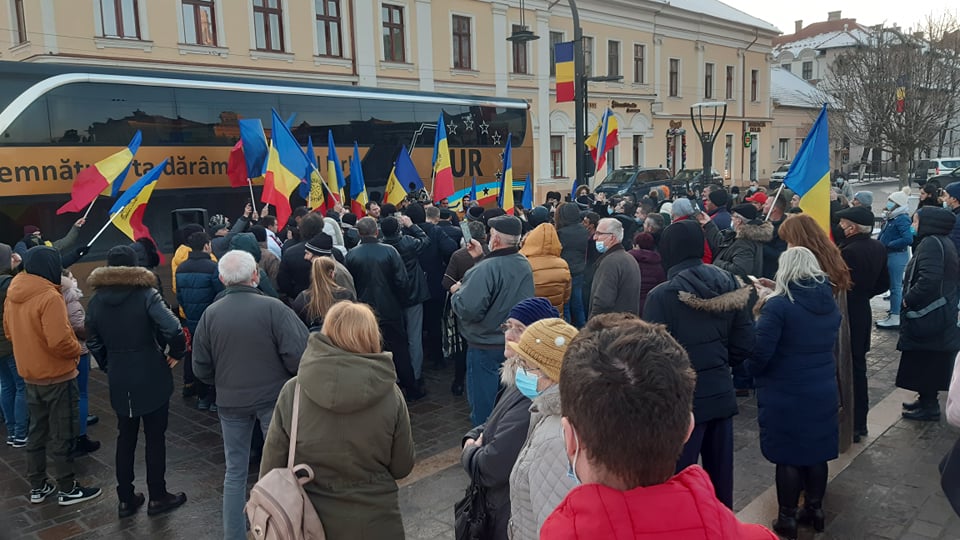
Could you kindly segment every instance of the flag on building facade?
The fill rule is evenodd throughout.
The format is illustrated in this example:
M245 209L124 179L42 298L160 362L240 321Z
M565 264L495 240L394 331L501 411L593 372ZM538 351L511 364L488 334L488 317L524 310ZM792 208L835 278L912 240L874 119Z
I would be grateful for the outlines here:
M599 172L606 163L606 159L608 151L619 144L618 121L612 112L608 107L605 111L597 127L586 140L585 143L591 154L596 165L596 171Z
M784 179L784 185L795 192L800 198L800 207L804 213L813 217L829 236L830 232L830 152L826 103L824 104L812 128L799 149Z
M96 199L98 195L112 185L119 187L128 171L133 158L140 146L142 139L141 131L137 131L129 144L118 152L80 171L74 180L71 190L71 199L57 210L57 215L69 212L80 212ZM115 188L112 194L118 193Z
M148 201L154 190L158 179L163 172L168 160L166 159L152 168L118 198L109 212L113 223L117 228L133 241L142 238L148 238L157 246L156 241L152 238L149 228L142 222ZM160 257L161 265L165 262L163 257L158 250Z
M354 145L354 149L350 165L350 188L351 210L358 218L366 216L366 210L365 206L368 201L367 191L366 191L358 145L355 140Z
M451 197L454 193L454 189L453 176L450 155L447 138L447 131L444 122L444 115L442 111L437 124L435 141L432 160L433 166L433 176L432 197L434 201L439 201L445 198Z
M328 175L326 179L328 189L336 197L338 201L343 202L344 198L344 194L343 189L345 185L345 179L341 164L336 151L332 130L328 130L328 142L327 171Z
M512 147L512 134L508 134L507 140L503 155L503 172L501 178L498 201L498 205L509 215L515 215L515 207L513 193Z
M574 56L575 46L574 42L564 42L554 44L556 92L556 99L557 103L570 102L575 100L575 71Z

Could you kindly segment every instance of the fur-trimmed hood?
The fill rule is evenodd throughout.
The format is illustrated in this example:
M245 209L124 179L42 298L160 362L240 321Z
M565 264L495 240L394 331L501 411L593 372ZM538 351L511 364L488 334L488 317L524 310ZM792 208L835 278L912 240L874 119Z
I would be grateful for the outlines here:
M140 267L134 267L116 266L114 267L101 267L92 271L87 280L87 284L94 290L107 287L152 288L158 287L158 281L156 275L148 269Z
M764 243L772 241L774 233L774 227L772 223L766 222L751 221L744 223L737 228L736 234L736 238Z
M740 310L748 305L752 291L752 286L745 285L741 279L728 272L709 265L698 265L680 272L674 278L680 286L679 301L695 310L716 313L723 313Z

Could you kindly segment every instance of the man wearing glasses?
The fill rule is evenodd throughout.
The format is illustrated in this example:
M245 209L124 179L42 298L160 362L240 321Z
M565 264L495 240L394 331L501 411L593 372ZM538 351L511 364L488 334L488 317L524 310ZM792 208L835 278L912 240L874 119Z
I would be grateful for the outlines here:
M614 218L604 218L599 221L594 237L596 250L601 254L596 263L596 268L591 287L590 318L598 314L624 312L639 315L639 304L641 279L639 266L634 258L624 250L622 243L624 232L622 223Z

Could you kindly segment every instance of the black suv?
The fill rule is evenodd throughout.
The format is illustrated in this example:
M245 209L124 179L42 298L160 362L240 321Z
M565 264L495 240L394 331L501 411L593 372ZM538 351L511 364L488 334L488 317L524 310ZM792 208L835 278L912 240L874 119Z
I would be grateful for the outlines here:
M686 193L686 186L685 182L675 183L668 169L660 168L648 168L632 166L627 166L618 169L608 175L595 189L595 193L604 193L608 200L615 196L630 195L636 202L648 195L651 189L660 186L669 186L672 193Z

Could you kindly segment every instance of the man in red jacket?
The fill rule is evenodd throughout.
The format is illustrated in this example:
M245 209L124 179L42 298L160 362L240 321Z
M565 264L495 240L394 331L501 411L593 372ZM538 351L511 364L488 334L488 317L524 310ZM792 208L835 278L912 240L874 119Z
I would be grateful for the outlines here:
M708 474L696 464L674 475L676 461L694 426L692 407L696 376L684 350L661 325L652 325L627 314L608 314L594 317L568 347L561 373L562 426L571 475L581 485L570 492L541 528L541 539L657 539L708 538L715 540L777 540L774 534L760 525L740 523L730 509L716 499Z

